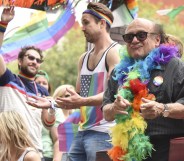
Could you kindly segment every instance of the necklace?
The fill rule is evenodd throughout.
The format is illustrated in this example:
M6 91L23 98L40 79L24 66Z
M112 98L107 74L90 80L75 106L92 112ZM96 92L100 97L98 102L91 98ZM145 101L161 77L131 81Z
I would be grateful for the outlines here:
M116 114L115 119L117 124L111 129L111 136L113 147L112 149L108 151L109 156L115 161L123 160L126 161L134 160L141 161L147 157L148 155L151 156L152 149L153 149L152 145L149 141L149 137L144 134L145 128L146 130L147 125L145 121L139 112L141 103L141 98L146 98L151 100L155 100L155 96L149 93L149 90L147 89L147 85L150 79L150 74L153 69L161 69L161 65L167 64L172 58L178 56L178 50L175 46L167 45L160 45L160 47L152 50L145 59L137 60L132 59L129 55L126 50L127 49L123 50L123 53L121 61L115 68L115 75L114 79L117 80L120 87L118 93L120 95L131 102L131 106L127 108L128 115Z

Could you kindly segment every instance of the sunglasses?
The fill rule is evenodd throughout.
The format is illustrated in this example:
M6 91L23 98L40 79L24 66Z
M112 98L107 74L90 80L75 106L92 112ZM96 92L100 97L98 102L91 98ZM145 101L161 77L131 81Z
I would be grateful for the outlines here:
M36 58L36 62L39 64L40 64L44 61L38 58L33 57L35 56L29 55L23 55L26 57L27 56L29 60L34 61Z
M137 39L137 40L141 41L141 42L146 40L149 33L150 34L158 34L156 33L150 33L142 31L139 32L135 34L126 34L122 36L125 42L127 43L131 43L133 40L135 36Z

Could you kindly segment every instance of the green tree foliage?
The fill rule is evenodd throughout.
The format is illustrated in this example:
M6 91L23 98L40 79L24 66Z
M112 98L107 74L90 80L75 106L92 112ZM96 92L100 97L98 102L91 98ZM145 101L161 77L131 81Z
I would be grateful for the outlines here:
M50 82L52 86L53 92L59 85L66 84L71 84L75 86L76 79L77 77L77 73L78 61L81 54L85 52L85 47L86 45L85 38L82 32L80 27L76 28L74 28L69 31L55 46L45 52L45 58L44 62L41 67L41 69L46 70L44 71L48 72L50 78Z
M156 12L157 10L164 9L165 4L161 2L155 3L154 4L152 3L145 2L145 0L140 0L138 1L139 9L138 16L141 17L148 18L148 19L156 21L158 23L162 24L166 33L168 33L176 36L182 40L183 43L184 41L184 34L182 34L184 30L184 25L180 23L177 15L176 18L172 20L171 18L170 20L168 16L159 16ZM168 9L173 8L172 7L172 6L169 8L168 6Z

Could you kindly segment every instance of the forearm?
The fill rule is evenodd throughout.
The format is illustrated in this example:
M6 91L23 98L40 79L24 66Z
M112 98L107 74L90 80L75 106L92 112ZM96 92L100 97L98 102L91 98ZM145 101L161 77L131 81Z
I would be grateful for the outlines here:
M5 73L6 69L6 65L2 56L1 54L0 56L0 76L1 76Z
M54 148L53 153L53 161L61 161L62 156L62 152L59 151L59 140L56 140L55 144L54 142L54 146L53 150Z
M175 119L184 119L184 105L183 105L179 103L169 103L167 104L168 108L169 115L167 117Z
M100 93L100 94L88 97L84 97L82 102L81 105L82 106L95 106L102 105L103 97L103 93Z
M0 57L0 76L3 75L6 69L6 66L3 58L1 54ZM4 35L4 32L1 32L0 30L0 46L2 46L3 39Z
M0 30L0 46L2 46L4 36L4 32L1 32Z
M104 108L102 109L104 117L106 121L113 121L115 119L115 115L113 107L113 103L109 104L108 104L102 107Z
M0 45L1 47L3 42L4 36L4 34L6 30L8 23L9 22L6 22L0 21Z
M42 112L42 120L44 124L47 128L53 126L55 122L55 118L56 120L55 115L55 110L54 110L50 108L48 109L43 109Z

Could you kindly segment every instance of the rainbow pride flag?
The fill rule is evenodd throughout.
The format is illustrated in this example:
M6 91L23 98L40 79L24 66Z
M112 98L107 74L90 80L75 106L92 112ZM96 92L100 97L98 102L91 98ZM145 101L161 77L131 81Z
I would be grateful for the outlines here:
M184 6L180 6L176 8L175 8L168 13L167 14L168 17L169 15L170 19L174 19L180 12L184 11Z
M63 152L68 152L72 143L73 138L75 137L78 131L78 124L80 120L80 110L78 109L76 110L66 119L64 123L62 123L58 126L58 130L59 146L59 150Z
M33 16L33 19L27 24L21 28L16 32L9 38L5 39L1 48L0 53L4 58L5 62L10 62L16 59L19 52L22 47L30 45L33 45L43 50L50 48L57 43L60 38L72 27L75 22L75 18L74 13L73 13L71 8L72 2L70 1L69 0L65 10L59 15L57 20L50 26L47 20L46 13L43 12L45 11L38 11L37 16Z
M179 7L172 9L168 9L158 10L157 13L158 15L163 16L167 16L172 20L183 11L184 11L184 6L179 6Z

